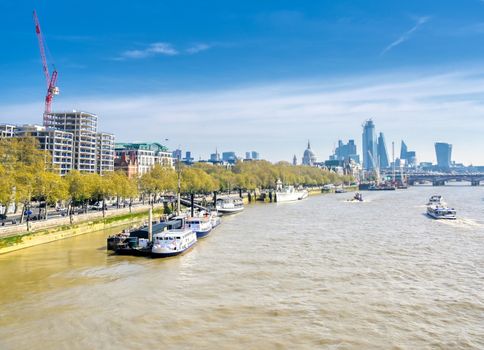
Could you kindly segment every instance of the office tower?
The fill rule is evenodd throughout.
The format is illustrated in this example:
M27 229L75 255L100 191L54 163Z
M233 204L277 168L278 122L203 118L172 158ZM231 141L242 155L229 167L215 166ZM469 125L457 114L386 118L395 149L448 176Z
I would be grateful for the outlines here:
M363 146L363 168L366 170L372 170L376 167L377 163L377 145L375 131L375 125L371 119L367 120L363 126L362 142Z
M227 152L223 152L222 155L222 159L223 161L231 164L236 164L234 163L238 160L237 159L235 152L230 152L231 151Z
M258 152L254 151L252 151L251 154L251 158L254 160L259 160L260 158L260 156Z
M350 139L347 144L344 144L342 140L338 140L338 145L335 149L334 154L331 158L331 159L343 161L345 161L352 160L359 164L360 160L359 156L357 153L357 148L355 143L354 140Z
M249 160L250 158L251 160L251 153L250 152L246 152L245 155L245 159Z
M384 136L382 132L379 133L379 134L377 146L377 152L379 164L380 169L387 168L389 167L389 163L388 154L387 150Z
M401 142L401 146L400 159L402 160L406 160L407 158L408 149L407 146L403 140Z
M182 156L182 151L181 149L177 149L172 152L172 157L177 160L181 160Z
M436 144L435 142L435 149L438 167L439 167L443 169L449 169L451 164L451 160L452 146L451 144L441 142L437 142Z
M295 167L297 164L297 158L295 154L293 157L292 165L293 164Z

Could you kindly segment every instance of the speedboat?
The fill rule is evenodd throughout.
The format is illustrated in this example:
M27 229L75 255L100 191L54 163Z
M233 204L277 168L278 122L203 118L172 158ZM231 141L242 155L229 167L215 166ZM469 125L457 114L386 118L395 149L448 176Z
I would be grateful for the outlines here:
M183 253L187 251L197 243L197 236L195 232L188 228L184 228L180 229L175 229L162 232L153 235L153 243L151 251L151 258L161 258L175 256Z
M200 239L205 237L209 234L212 229L212 225L210 216L207 212L199 217L192 217L187 219L186 222L186 227L190 229L196 233L197 239Z
M353 202L363 202L363 197L361 193L357 192L356 192L353 198L348 200L348 201Z
M227 214L236 213L244 210L244 205L242 199L238 198L230 197L226 197L228 198L222 198L218 199L216 203L216 207L217 211L223 214Z
M445 205L445 201L444 201L442 196L440 195L432 195L429 200L427 204L428 205Z
M435 219L446 219L455 220L456 218L456 211L454 208L450 208L443 205L431 205L427 207L427 215Z

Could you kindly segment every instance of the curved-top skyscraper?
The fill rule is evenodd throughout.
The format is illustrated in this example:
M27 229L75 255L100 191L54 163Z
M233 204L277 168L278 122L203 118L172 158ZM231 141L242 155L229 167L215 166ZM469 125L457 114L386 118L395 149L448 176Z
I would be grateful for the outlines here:
M366 170L373 170L377 164L378 160L377 159L377 146L375 130L375 126L372 120L368 119L363 126L362 142L363 158L363 168Z

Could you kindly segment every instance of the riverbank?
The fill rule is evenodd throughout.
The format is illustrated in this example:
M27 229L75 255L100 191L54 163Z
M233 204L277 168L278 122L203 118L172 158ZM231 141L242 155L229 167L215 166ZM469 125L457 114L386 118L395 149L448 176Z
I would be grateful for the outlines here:
M112 212L104 218L101 213L94 213L85 217L75 217L75 222L70 224L69 218L62 219L64 223L49 223L47 228L41 226L28 231L22 226L18 232L0 232L0 254L3 254L30 247L72 237L117 227L121 229L139 225L147 221L148 213L150 206L145 206L134 209L129 213L129 209ZM154 216L163 214L163 207L161 204L154 207Z

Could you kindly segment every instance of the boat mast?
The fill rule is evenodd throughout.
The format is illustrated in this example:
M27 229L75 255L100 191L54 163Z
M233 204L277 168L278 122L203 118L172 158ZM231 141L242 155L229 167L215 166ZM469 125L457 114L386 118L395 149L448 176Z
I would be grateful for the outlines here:
M393 140L392 142L392 154L393 170L393 184L395 184L395 154L395 144Z
M180 216L181 214L180 205L181 207L181 175L180 158L178 158L177 163L177 177L178 175L177 182L177 216Z

